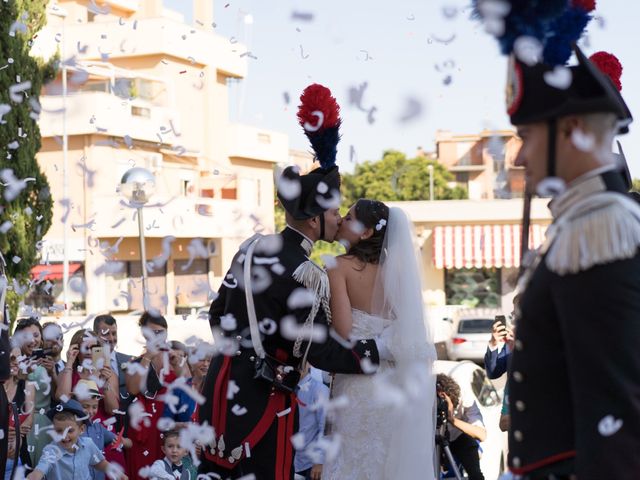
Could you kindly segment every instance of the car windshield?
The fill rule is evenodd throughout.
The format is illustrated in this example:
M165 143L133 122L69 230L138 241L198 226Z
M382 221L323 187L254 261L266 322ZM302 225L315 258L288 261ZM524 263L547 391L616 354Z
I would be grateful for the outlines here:
M493 322L494 323L493 319L482 318L484 319L464 319L460 320L458 327L458 333L490 333Z
M501 400L499 395L491 382L485 374L484 370L478 369L474 371L471 386L474 393L480 404L486 407L489 407L501 404Z

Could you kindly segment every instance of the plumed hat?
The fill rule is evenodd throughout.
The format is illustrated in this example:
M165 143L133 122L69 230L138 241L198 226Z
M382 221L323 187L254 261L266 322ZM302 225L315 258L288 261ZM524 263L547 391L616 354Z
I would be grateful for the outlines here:
M578 62L576 66L564 67L571 77L569 85L559 85L550 79L559 72L552 66L540 63L530 66L512 56L510 62L507 89L507 110L513 125L519 125L538 122L569 115L596 113L612 113L618 118L620 127L625 130L632 119L630 112L612 79L602 71L574 45L574 49Z
M302 176L297 167L291 166L284 169L277 183L277 192L278 198L285 210L297 220L302 220L318 216L328 209L338 207L340 203L340 175L336 164L337 146L340 139L339 128L341 123L339 106L328 88L318 84L313 84L305 88L300 98L301 102L297 115L299 122L311 144L315 158L321 166Z

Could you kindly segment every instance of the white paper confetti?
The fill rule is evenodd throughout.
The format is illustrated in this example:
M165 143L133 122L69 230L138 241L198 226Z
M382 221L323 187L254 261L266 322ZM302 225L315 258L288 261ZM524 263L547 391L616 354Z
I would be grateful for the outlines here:
M553 70L545 72L543 76L545 82L550 86L559 89L564 90L570 87L572 82L572 73L570 69L564 66L558 65Z

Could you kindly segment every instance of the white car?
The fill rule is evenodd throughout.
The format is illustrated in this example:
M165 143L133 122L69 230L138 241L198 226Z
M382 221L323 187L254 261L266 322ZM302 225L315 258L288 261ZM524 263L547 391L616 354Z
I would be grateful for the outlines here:
M505 471L507 454L506 445L506 433L499 430L499 421L502 404L502 397L488 378L484 369L469 361L458 362L437 360L435 364L435 373L443 373L454 379L461 388L461 395L472 395L481 411L487 434L486 440L480 444L481 449L480 466L486 480L496 480Z
M477 362L482 362L491 336L492 326L495 320L491 317L482 318L476 317L461 318L458 323L454 333L446 342L447 356L449 360L471 360Z

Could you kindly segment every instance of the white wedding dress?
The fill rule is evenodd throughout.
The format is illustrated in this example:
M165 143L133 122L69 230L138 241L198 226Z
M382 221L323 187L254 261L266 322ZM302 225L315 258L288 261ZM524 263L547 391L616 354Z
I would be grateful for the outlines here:
M328 455L323 470L323 480L431 480L435 479L434 462L435 440L435 378L432 367L436 356L424 310L421 285L422 281L418 267L420 260L419 251L415 243L410 220L400 208L391 207L389 214L373 295L372 314L352 308L352 325L351 340L371 339L387 333L385 344L396 362L381 361L377 372L372 375L357 375L335 374L331 399L335 405L328 414L332 436L341 446L331 449L332 455ZM348 404L342 405L339 397L346 397Z
M393 367L387 362L382 361L376 375L336 374L334 378L332 394L334 401L344 395L348 400L348 404L336 410L331 422L331 435L335 438L340 438L340 446L336 458L324 467L323 480L384 480L384 466L391 436L389 433L393 424L393 415L388 414L389 406L378 398L377 377ZM384 327L389 325L391 320L381 318L356 309L352 309L352 339L357 340L374 337L381 334Z

